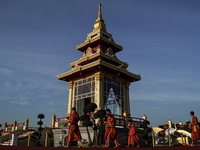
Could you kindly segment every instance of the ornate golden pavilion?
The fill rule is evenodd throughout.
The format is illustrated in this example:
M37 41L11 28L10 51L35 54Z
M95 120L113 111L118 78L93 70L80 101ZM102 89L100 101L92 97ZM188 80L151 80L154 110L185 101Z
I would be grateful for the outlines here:
M60 74L56 77L60 80L67 81L69 85L69 89L68 106L67 115L71 114L71 108L76 106L78 114L83 114L83 107L91 102L97 103L98 109L107 109L107 108L111 109L112 113L118 115L122 115L125 111L128 117L130 116L130 112L129 89L130 83L141 80L139 73L138 75L130 72L127 70L128 66L127 62L123 62L117 58L116 53L122 51L123 47L115 43L111 34L107 32L105 23L102 18L101 9L101 3L99 5L98 17L94 26L93 32L89 33L84 43L76 45L76 48L83 53L82 57L78 61L71 62L70 66L73 68L70 71Z

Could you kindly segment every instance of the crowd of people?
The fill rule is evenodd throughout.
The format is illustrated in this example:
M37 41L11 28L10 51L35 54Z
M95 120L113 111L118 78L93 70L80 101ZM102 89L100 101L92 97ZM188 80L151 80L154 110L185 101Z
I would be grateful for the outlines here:
M116 122L114 116L109 109L106 110L107 117L107 121L103 122L105 123L105 134L104 138L105 142L105 146L102 147L105 148L109 147L109 144L111 140L113 140L115 144L115 147L113 148L116 148L120 146L120 140L117 134L117 132L115 126ZM69 123L70 123L68 135L66 148L69 147L70 142L75 141L79 141L80 145L79 146L80 149L83 145L83 144L81 141L82 138L80 132L78 124L79 118L79 116L77 112L75 107L72 108L72 113L69 118ZM137 147L139 147L139 139L136 133L136 128L132 122L132 120L128 120L129 127L128 140L128 145L125 147L129 147L131 144L133 148L135 143L136 145L137 143ZM200 139L200 132L198 126L198 120L196 116L194 116L194 112L192 111L191 110L190 114L192 118L192 123L188 124L192 127L192 143L188 146L193 146L195 141Z
M110 140L113 140L115 144L115 147L113 148L116 148L120 146L120 140L117 134L117 132L115 126L116 122L114 116L111 112L110 109L107 109L106 112L107 116L107 120L103 123L105 123L105 134L104 138L105 142L105 146L102 147L105 148L109 147ZM67 145L65 146L66 148L69 147L70 142L75 141L79 141L80 145L79 146L80 149L83 145L83 144L81 141L82 138L80 132L78 124L79 118L79 116L77 112L75 107L72 108L72 113L69 118L69 120L68 120L70 124L69 129L67 140ZM135 142L137 145L138 148L139 146L139 139L137 135L136 134L136 129L133 123L132 124L132 120L128 120L129 128L130 129L128 135L129 133L128 141L128 145L125 147L129 147L130 145L134 146Z

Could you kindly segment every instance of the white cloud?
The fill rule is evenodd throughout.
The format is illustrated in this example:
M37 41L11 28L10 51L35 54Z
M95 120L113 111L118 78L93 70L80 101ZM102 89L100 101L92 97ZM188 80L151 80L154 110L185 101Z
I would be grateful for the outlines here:
M5 68L0 67L0 74L4 75L8 75L12 73L12 70Z
M26 100L22 100L16 101L18 100L14 101L10 101L11 104L24 105L30 105L30 102Z

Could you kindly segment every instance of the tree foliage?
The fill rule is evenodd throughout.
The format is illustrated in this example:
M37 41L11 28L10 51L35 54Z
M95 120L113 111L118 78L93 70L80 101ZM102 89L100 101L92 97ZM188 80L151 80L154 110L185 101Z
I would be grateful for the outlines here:
M36 124L41 126L43 123L41 120L37 122L38 123Z
M103 118L101 119L105 118L106 112L105 110L101 109L102 110L98 110L94 115L94 118L96 119L99 118Z
M94 112L97 107L98 106L94 103L90 103L84 107L83 110L84 114L90 113Z
M93 126L93 123L90 121L86 121L82 123L82 126L85 127L89 127Z
M41 146L40 142L41 136L41 131L43 130L42 126L43 124L42 119L45 118L44 114L39 114L37 118L41 119L36 123L40 126L38 128L38 132L34 132L34 134L33 134L37 140L37 136L38 137L38 141L36 145L37 146Z
M99 141L99 137L102 133L105 128L103 121L104 117L105 119L106 111L101 109L102 110L98 110L95 114L95 109L96 111L97 105L94 103L90 103L83 108L84 116L83 114L80 118L80 121L82 121L82 126L86 127L86 128L88 135L89 144L90 146L92 145L89 131L88 132L88 127L90 127L94 130L94 134L93 143L94 145L98 145ZM98 120L97 124L96 121L96 120ZM96 131L100 130L99 131L99 132Z
M85 114L80 117L80 121L86 121L90 120L90 116L86 114Z
M39 113L38 118L41 119L45 118L44 114L40 114Z
M42 127L39 127L38 130L39 131L41 132L43 129Z
M82 126L85 127L89 127L87 126L91 127L93 124L91 120L90 122L90 116L86 114L85 114L80 117L80 121L82 121Z

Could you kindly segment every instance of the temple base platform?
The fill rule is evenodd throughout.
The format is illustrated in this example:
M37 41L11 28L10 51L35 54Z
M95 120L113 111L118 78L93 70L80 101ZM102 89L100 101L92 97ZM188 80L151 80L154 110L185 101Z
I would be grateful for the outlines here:
M54 147L62 147L66 145L66 137L68 134L68 128L63 128L61 129L52 129L54 141ZM127 145L128 139L128 133L129 129L125 128L116 128L121 144L122 145L124 146ZM88 143L88 135L86 129L86 127L79 127L81 134L82 138L82 142L84 143ZM136 130L139 138L139 142L140 144L144 144L145 141L144 140L142 137L144 136L144 132L143 129L140 128ZM102 134L99 140L100 144L104 144L105 143L104 138L104 134L106 133L102 133ZM92 128L89 128L90 136L91 136L91 140L93 141L93 137L94 133ZM114 146L114 141L110 141L111 146Z

